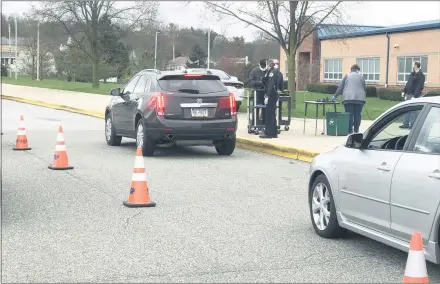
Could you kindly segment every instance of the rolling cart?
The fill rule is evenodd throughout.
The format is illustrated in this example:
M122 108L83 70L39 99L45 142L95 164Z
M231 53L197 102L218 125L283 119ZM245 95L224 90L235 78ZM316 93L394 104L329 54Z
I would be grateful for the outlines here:
M290 95L288 91L284 91L280 93L280 94L278 102L278 109L282 111L278 111L278 119L279 123L278 129L280 129L282 125L283 126L285 131L289 131L290 127L291 119L291 99ZM288 113L287 119L283 119L282 113L283 105L287 103L287 107Z
M264 113L266 107L264 104L256 105L257 99L256 95L257 91L256 90L252 90L251 95L248 93L247 99L248 103L247 109L248 125L248 133L250 134L255 133L253 134L260 135L260 131L264 131L265 126L259 118L257 112L258 109L262 109ZM276 110L277 124L278 134L280 134L280 127L279 123L281 122L281 114L278 100ZM262 91L264 90L257 90ZM290 118L289 123L290 125Z

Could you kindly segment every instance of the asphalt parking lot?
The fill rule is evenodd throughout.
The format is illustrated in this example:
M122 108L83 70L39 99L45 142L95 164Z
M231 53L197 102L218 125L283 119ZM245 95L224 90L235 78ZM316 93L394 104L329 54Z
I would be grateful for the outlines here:
M306 185L308 164L283 158L238 149L231 157L219 157L213 148L193 147L161 150L156 157L144 158L151 198L158 205L153 208L127 208L121 204L128 196L135 154L134 140L124 140L120 147L107 147L104 136L104 120L55 110L2 100L2 275L2 282L243 282L402 282L407 254L355 234L336 240L321 239L314 233L308 212ZM70 166L76 167L70 171L52 171L46 168L52 162L58 125L63 126ZM31 151L13 151L20 114L24 116ZM440 282L440 267L428 264L429 282Z

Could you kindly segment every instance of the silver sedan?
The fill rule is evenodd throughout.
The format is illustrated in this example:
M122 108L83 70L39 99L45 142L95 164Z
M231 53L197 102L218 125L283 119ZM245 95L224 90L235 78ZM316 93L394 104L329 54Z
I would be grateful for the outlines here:
M340 236L348 230L355 232L401 250L408 251L412 233L417 231L422 233L426 258L429 262L440 263L439 233L440 221L440 97L412 99L398 104L384 113L363 133L352 134L348 136L345 145L338 147L332 151L319 155L311 162L309 175L308 194L311 221L317 234L325 238L332 238ZM411 122L410 127L405 127L403 122Z

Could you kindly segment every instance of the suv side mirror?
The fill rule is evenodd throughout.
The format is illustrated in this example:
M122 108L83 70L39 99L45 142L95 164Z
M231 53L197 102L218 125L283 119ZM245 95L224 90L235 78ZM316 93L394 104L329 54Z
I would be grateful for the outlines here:
M120 96L121 94L121 89L119 88L115 88L111 90L110 95L113 96Z
M345 145L345 147L349 148L360 149L362 144L363 138L363 134L361 133L356 133L348 135Z

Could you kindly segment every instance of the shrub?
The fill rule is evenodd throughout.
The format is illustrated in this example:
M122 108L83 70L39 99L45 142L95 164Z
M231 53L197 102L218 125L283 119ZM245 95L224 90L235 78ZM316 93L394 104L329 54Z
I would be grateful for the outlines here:
M338 86L334 84L317 83L315 84L309 84L307 87L307 91L312 92L328 94L332 94L336 93Z
M402 101L405 99L401 97L402 89L383 88L378 88L376 89L377 93L377 96L378 98L383 100L398 101Z
M1 76L3 77L7 77L8 75L7 67L5 65L1 65Z
M367 86L366 89L366 97L377 97L377 88L373 86Z
M440 96L440 90L431 90L427 92L425 96L425 97L429 97Z

